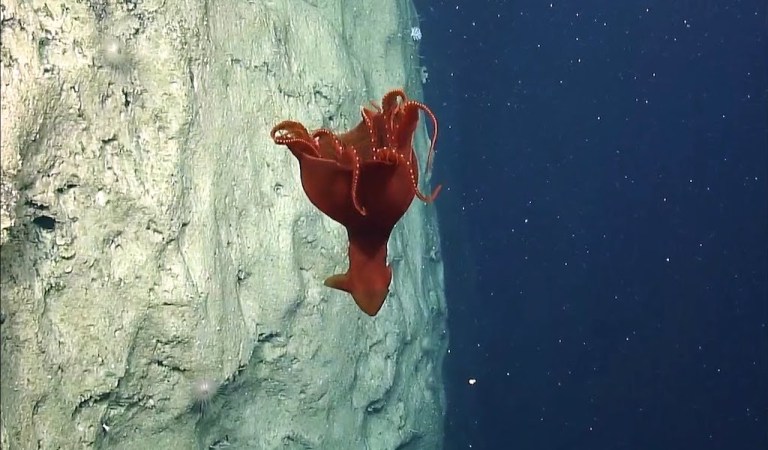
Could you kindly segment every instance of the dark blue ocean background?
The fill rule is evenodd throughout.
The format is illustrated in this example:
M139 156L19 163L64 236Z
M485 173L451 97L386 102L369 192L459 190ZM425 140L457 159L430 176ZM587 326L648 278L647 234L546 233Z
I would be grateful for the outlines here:
M429 76L424 96L441 121L434 181L445 184L437 205L441 222L449 311L450 350L445 369L448 386L447 449L711 449L768 450L768 25L765 0L541 1L416 1L423 34L421 50Z

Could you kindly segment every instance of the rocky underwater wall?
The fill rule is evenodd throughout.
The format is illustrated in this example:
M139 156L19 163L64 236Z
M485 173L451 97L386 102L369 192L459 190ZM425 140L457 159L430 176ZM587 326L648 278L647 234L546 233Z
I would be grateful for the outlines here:
M395 273L390 295L380 313L372 319L360 311L346 294L322 286L325 276L346 270L345 230L309 204L302 190L296 159L270 139L269 130L279 121L292 118L313 127L350 128L360 120L360 106L399 86L419 99L423 75L416 41L409 32L418 23L411 2L404 0L261 0L247 2L162 0L122 1L2 0L2 65L0 295L0 438L3 449L192 449L197 448L434 449L441 448L445 400L441 370L447 343L440 244L434 207L415 201L390 238L389 257ZM422 123L414 141L423 162L429 141Z

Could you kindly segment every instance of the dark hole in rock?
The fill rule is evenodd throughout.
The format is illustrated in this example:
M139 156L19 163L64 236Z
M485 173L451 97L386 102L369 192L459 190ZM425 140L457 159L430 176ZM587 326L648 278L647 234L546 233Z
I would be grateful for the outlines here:
M33 219L33 223L39 227L46 230L51 230L55 229L55 219L49 216L43 215L37 217Z

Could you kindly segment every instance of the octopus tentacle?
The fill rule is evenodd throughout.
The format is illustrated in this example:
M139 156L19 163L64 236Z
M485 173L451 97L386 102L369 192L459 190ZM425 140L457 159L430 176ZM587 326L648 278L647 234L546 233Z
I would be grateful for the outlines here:
M388 112L394 110L392 108L397 109L400 99L403 102L407 101L407 96L403 90L399 89L395 89L387 93L382 99L382 106L383 112L386 116Z
M367 114L364 107L361 113L364 122L368 130L370 144L374 154L376 153L377 147L376 131L375 124L373 120L376 115ZM379 109L378 105L374 104L373 105L378 111Z
M394 145L395 141L396 124L400 119L403 113L405 106L412 101L407 98L406 94L403 91L397 90L389 92L383 100L384 108L383 112L386 123L385 128L386 128L387 140L388 145ZM397 100L403 100L400 102Z
M422 103L418 102L412 102L421 110L431 119L433 126L433 134L430 139L430 146L428 154L427 165L424 172L428 172L432 170L434 155L436 151L436 142L438 135L438 122L436 117L429 107Z
M429 196L425 196L418 188L415 184L415 178L414 180L414 187L416 196L421 200L426 203L431 203L435 200L442 188L442 185L438 185L432 192Z
M271 129L271 134L274 138L274 136L277 131L284 131L297 130L304 133L308 135L309 134L306 128L299 122L288 120L280 122Z
M312 133L312 137L319 145L319 138L326 137L330 138L333 145L334 155L337 161L341 160L343 153L343 146L340 140L336 134L330 130L326 129L318 129Z
M435 152L435 147L438 134L438 122L434 114L429 107L418 101L411 100L406 103L415 106L422 111L431 119L433 126L433 134L430 139L430 147L428 153L427 163L425 169L425 174L431 171ZM413 173L411 177L416 196L426 203L431 203L438 195L443 185L438 185L429 196L424 195L419 189L417 185L416 178ZM418 161L415 156L415 152L412 151L411 156L411 160L409 167L418 171Z
M294 121L283 121L278 124L271 130L270 135L274 142L281 145L285 145L291 148L292 144L296 149L300 149L305 154L316 157L320 157L319 149L311 139L309 133L303 125ZM301 144L299 147L293 144Z
M359 204L359 200L357 194L357 190L359 182L360 174L360 164L356 149L350 145L349 149L349 153L348 153L352 160L352 177L351 190L352 202L354 207L361 215L366 216L366 210Z

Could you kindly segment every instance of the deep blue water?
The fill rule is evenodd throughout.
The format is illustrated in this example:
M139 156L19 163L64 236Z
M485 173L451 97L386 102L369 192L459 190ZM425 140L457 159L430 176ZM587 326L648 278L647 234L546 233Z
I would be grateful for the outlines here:
M540 1L417 1L423 35L421 49L429 75L424 96L441 121L434 180L445 185L437 204L441 222L449 308L450 351L445 369L448 386L447 449L768 449L768 54L766 0Z

